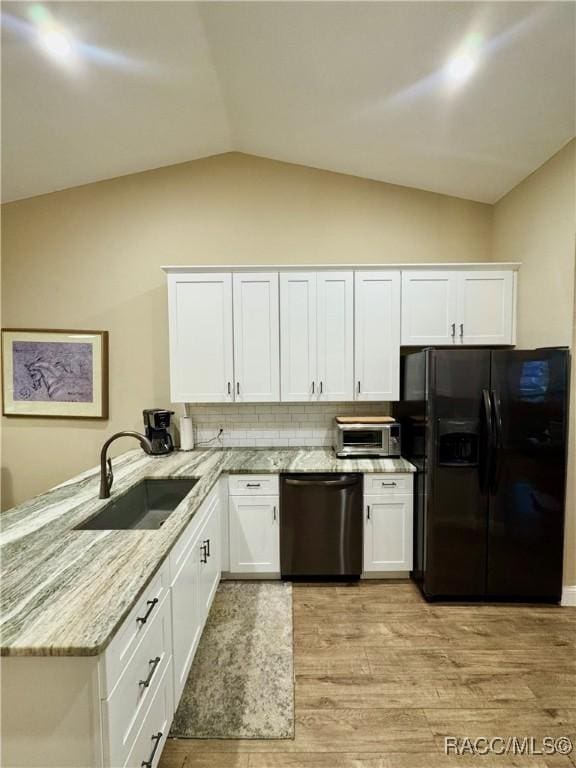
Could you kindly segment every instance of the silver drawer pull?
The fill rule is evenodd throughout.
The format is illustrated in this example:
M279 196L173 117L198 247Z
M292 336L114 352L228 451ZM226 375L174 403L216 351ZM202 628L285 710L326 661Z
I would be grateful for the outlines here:
M398 483L394 482L382 482L382 486L387 487L396 487Z
M162 657L158 656L156 658L149 661L150 666L150 670L148 676L145 680L140 680L138 685L145 688L149 687L150 683L159 663L160 663Z
M151 740L155 742L152 751L148 760L141 762L141 768L152 768L153 763L155 755L163 735L162 731L152 736Z
M261 484L259 483L248 483L247 482L246 487L252 488L261 487Z

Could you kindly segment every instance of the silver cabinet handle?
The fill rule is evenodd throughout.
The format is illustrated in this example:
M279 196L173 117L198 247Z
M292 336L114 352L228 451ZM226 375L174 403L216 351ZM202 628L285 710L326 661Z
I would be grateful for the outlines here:
M463 339L464 333L464 327L462 322L460 325L460 338Z
M323 383L324 382L320 381L319 390L321 395L323 392Z
M361 383L359 380L357 383L357 392L360 393L361 391Z
M315 392L315 383L313 380L311 387L312 394L316 393Z
M451 335L453 339L455 338L456 330L456 324L454 323L451 324L452 331Z
M205 546L206 552L206 556L208 557L212 556L210 554L210 539L206 539L205 541L204 539L203 545Z
M274 521L276 521L277 515L277 509L275 505L273 508L273 517Z
M369 521L370 517L370 505L367 505L367 518Z
M205 544L201 544L200 548L203 557L201 557L200 562L202 564L206 564L208 560L208 558L207 549Z
M231 395L231 382L228 382L227 385L227 389L228 395Z
M236 391L239 396L240 393L240 385L238 381L236 384Z
M394 482L382 482L382 486L387 487L396 487L398 483Z

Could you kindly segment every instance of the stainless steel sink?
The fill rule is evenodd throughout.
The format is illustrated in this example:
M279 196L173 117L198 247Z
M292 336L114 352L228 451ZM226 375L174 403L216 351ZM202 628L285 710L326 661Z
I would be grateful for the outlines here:
M172 512L190 491L198 481L197 479L144 479L138 483L125 493L109 503L98 513L80 525L76 526L76 530L90 530L159 529Z

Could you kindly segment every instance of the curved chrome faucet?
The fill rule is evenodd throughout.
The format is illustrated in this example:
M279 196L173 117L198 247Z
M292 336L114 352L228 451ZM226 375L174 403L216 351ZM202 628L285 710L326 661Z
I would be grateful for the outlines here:
M152 445L149 439L145 436L135 431L121 431L110 437L104 444L101 450L100 459L100 484L99 499L106 499L110 497L110 490L114 479L111 459L107 459L107 451L110 444L120 437L134 437L139 441L144 451L149 455L152 451Z

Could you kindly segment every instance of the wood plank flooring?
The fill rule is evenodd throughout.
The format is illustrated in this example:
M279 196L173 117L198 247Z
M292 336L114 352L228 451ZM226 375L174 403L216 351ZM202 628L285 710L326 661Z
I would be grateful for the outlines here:
M168 740L158 768L411 768L516 766L520 768L575 768L576 750L569 756L514 756L444 755L444 737L569 736L576 747L576 609L548 606L427 604L410 582L363 582L352 585L294 585L295 719L295 739L281 741L241 740Z

